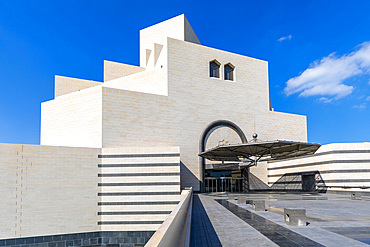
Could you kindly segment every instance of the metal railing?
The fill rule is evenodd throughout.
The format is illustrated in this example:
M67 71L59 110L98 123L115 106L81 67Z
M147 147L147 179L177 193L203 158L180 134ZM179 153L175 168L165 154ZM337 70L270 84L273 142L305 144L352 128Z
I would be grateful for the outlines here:
M150 247L161 246L166 247L173 246L186 247L190 246L191 221L193 192L192 188L183 190L181 194L182 198L180 202L172 212L166 219L150 239L144 247Z

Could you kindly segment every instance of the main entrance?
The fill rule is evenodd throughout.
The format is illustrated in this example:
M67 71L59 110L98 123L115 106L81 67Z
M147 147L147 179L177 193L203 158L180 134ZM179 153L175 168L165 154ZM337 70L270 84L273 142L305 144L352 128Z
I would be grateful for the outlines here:
M206 192L239 192L243 191L243 177L239 174L243 174L236 163L232 164L231 163L229 167L223 163L220 167L214 164L207 164L204 158L200 156L200 167L202 176L201 185L201 191ZM247 139L244 134L242 130L234 123L230 121L226 120L218 120L209 124L204 130L201 136L200 141L199 149L200 153L204 152L206 148L207 142L211 134L218 129L225 127L231 129L239 138L239 143L247 143ZM237 171L234 170L236 165Z
M204 186L204 192L208 193L217 192L245 192L247 188L247 181L246 176L247 176L245 168L244 169L240 169L239 163L224 163L220 164L214 163L206 163L205 175Z
M217 192L232 192L230 193L237 192L243 192L243 178L221 177L206 177L205 180L205 191L206 193Z
M203 192L240 192L238 191L249 192L250 187L249 182L250 174L249 167L256 166L259 161L284 159L313 154L318 150L320 144L301 142L285 141L281 140L269 141L261 141L257 139L258 134L253 134L253 140L248 142L242 130L232 122L224 120L220 120L212 123L204 130L200 140L200 155L201 173L203 176L201 187ZM204 151L209 137L216 129L222 127L227 127L234 131L243 143L231 144L223 139L214 147ZM302 177L302 190L307 192L315 190L315 176L310 174L305 174ZM211 163L205 162L206 159Z

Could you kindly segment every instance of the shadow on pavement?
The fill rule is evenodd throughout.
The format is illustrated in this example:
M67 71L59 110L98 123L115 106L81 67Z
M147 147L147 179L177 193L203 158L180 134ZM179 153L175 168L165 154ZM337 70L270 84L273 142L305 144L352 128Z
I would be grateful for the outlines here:
M193 209L192 213L191 234L191 246L195 247L212 246L222 246L222 245L205 210L199 197L195 194L193 198Z

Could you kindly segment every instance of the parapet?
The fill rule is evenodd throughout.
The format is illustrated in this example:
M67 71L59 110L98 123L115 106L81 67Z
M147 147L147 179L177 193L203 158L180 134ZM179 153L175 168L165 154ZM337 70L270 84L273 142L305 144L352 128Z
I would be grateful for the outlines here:
M55 78L55 97L56 97L84 89L103 84L100 82L90 80L80 79L56 75Z
M140 67L132 65L124 64L121 63L104 60L104 82L112 80L123 77L140 72L145 71L145 68Z

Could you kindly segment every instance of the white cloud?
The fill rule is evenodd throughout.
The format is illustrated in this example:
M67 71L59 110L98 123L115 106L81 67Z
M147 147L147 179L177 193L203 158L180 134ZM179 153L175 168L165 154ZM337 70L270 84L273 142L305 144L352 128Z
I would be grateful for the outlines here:
M366 101L370 101L370 97L369 95L366 99Z
M357 75L366 74L370 74L370 42L366 42L360 45L359 45L357 50L351 53L338 56L334 53L330 54L330 55L312 63L305 71L298 76L290 79L286 82L286 86L284 92L288 95L299 93L299 96L325 96L326 99L337 100L351 94L354 88L353 86L344 84L344 81Z
M322 97L318 100L325 103L329 103L332 102L333 99L331 99L324 97Z
M281 42L282 41L287 40L291 40L292 36L293 35L287 35L289 36L285 36L278 39L277 41Z
M367 103L363 103L359 105L354 105L353 108L363 109L367 107L366 104Z

